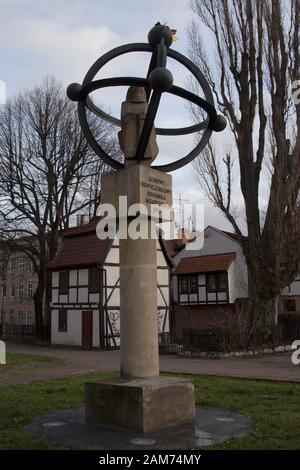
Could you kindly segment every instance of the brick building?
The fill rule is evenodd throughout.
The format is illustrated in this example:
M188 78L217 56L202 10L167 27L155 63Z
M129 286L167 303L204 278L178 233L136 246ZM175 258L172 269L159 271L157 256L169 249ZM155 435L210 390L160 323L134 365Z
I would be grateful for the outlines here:
M34 270L32 261L23 252L16 252L7 256L3 255L0 259L0 323L7 325L33 325L35 321L33 295L35 291L37 282L37 278Z

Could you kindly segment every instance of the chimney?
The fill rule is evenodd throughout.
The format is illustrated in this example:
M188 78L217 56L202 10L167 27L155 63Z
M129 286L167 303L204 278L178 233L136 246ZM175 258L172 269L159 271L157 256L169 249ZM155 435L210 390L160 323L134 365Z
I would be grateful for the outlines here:
M77 214L77 227L84 225L89 223L89 216L86 214Z

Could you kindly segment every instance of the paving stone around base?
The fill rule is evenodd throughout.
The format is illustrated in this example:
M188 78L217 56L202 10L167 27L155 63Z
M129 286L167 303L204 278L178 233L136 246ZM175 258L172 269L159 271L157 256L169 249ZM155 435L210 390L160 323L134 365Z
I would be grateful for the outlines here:
M93 425L85 423L84 408L63 410L37 418L30 424L25 427L25 432L29 434L36 439L43 439L54 443L60 446L74 449L98 447L105 449L137 450L141 449L148 450L164 450L187 449L195 447L204 447L220 443L232 437L244 437L252 430L252 421L250 417L211 407L196 407L196 425L193 429L187 424L179 425L155 432L146 434L123 428L117 428L104 425Z

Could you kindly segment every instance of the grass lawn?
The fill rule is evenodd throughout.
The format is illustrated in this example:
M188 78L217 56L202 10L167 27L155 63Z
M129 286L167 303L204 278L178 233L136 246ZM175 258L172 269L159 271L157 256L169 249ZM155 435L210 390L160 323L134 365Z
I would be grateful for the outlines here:
M195 376L184 376L189 377L195 382L197 404L217 407L249 415L253 418L254 428L251 434L243 438L232 438L225 443L206 449L300 449L300 384L290 383L227 378L210 376ZM60 409L81 407L83 403L83 390L85 381L99 378L103 379L115 376L114 372L89 376L73 377L36 383L24 386L13 386L0 389L0 449L56 449L55 445L46 442L33 440L23 432L23 426L31 421L37 416L53 412Z
M30 364L40 362L58 362L61 360L56 358L46 356L25 354L11 353L8 352L6 356L7 365L13 365Z

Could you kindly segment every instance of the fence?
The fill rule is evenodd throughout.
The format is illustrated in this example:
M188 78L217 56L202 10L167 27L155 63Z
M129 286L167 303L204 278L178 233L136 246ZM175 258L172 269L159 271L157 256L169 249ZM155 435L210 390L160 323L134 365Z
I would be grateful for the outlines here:
M0 324L0 338L20 340L36 336L36 329L35 325L31 325L9 324ZM46 326L45 325L44 330L43 337L47 338L48 331L48 327Z

